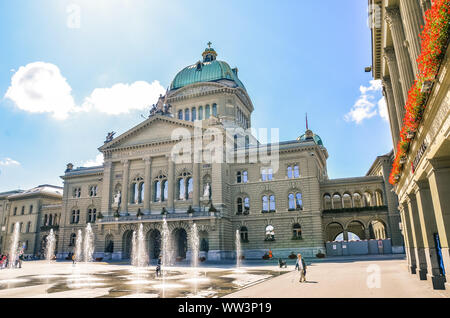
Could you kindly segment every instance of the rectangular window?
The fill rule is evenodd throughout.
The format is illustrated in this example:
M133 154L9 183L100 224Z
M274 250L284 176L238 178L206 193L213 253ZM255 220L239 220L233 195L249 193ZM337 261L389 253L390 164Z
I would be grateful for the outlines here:
M33 210L33 205L30 205L29 212L29 214L32 214Z
M266 169L262 169L261 171L261 175L262 181L267 181L267 171Z

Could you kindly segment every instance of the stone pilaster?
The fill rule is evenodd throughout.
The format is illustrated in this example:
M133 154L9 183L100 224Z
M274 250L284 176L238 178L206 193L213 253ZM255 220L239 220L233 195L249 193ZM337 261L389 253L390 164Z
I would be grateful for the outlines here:
M168 193L167 204L167 208L169 212L173 212L174 208L174 204L175 184L175 163L172 159L172 158L171 154L167 156L168 164Z
M434 210L428 180L423 180L416 182L416 195L422 234L423 238L427 268L428 277L430 277L434 288L437 289L445 289L444 278L441 272L439 262L436 246L434 239L434 233L437 233L438 231L434 214Z
M398 125L399 131L403 124L404 111L405 101L403 97L402 86L399 80L400 78L398 67L397 58L393 47L388 47L384 49L384 56L386 59L388 65L391 81L391 85L393 90L393 94L395 105L397 118L396 118Z
M385 97L388 110L390 126L391 130L392 140L393 138L394 151L396 151L396 147L398 142L400 131L397 118L398 118L397 113L393 92L391 80L389 76L383 77L383 85L384 89L383 93Z
M110 205L111 201L111 195L112 171L111 173L112 167L112 162L108 161L104 162L103 180L102 191L101 208L101 212L105 215L110 215L111 213Z
M151 172L152 158L150 157L146 157L148 158L144 158L144 162L145 166L144 171L144 187L145 185L144 192L144 213L149 215L150 211L150 205L152 189L152 177Z
M417 262L415 253L414 248L414 241L412 236L413 228L411 225L410 216L409 210L407 204L403 203L401 206L402 212L401 214L402 218L403 228L405 240L405 250L408 258L408 262L409 268L411 274L416 274Z
M129 160L124 160L122 161L123 167L122 184L122 188L121 209L121 214L123 215L127 215L128 213L128 209L129 197L128 193L129 185Z
M418 65L417 60L420 54L421 50L421 40L420 38L421 28L424 24L421 7L418 0L400 0L400 9L404 27L407 44L408 49L414 74L418 74Z
M408 209L411 226L412 231L411 231L414 244L414 251L418 267L419 267L419 277L422 281L427 279L427 265L425 253L424 248L422 230L419 215L416 197L415 194L410 194L408 197Z
M398 69L400 76L400 80L402 88L403 98L406 102L408 95L408 93L414 81L414 73L412 67L411 61L408 50L404 45L406 39L401 19L400 11L398 7L386 7L386 20L389 24L393 40L394 47L397 58Z
M193 167L193 186L194 184L193 191L193 208L199 208L200 206L200 163L196 163L194 160Z
M434 159L429 161L432 166L432 168L428 175L428 179L430 187L436 223L438 231L442 254L447 280L448 283L450 276L450 248L449 250L450 235L450 166L448 161Z

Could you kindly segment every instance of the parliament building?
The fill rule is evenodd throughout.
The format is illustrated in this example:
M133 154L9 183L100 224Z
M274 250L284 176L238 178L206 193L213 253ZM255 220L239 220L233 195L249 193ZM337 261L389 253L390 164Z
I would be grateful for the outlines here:
M40 253L41 244L48 230L53 228L58 235L57 258L64 258L73 253L78 232L91 223L95 233L95 257L112 260L130 258L132 234L142 223L145 234L150 258L154 259L160 254L162 223L166 220L171 234L174 257L181 259L190 257L190 228L196 223L199 233L201 255L210 260L235 259L235 243L239 238L245 259L260 259L270 249L275 257L283 257L300 252L307 257L314 257L319 253L326 253L326 242L357 240L391 240L393 252L403 253L403 238L400 231L400 218L397 199L388 180L393 153L379 156L365 176L340 179L329 179L327 169L328 152L322 139L308 128L298 138L289 141L263 142L261 136L255 136L250 120L255 107L243 83L239 80L237 68L231 68L228 63L218 60L216 51L209 45L203 52L201 60L184 68L176 75L167 91L152 108L147 119L119 136L109 133L99 150L104 156L104 165L95 167L78 167L68 164L62 178L64 182L58 213L46 212L56 204L50 202L39 212L39 220L29 226L37 235L35 247L29 253ZM21 211L21 194L3 195L2 205L6 216L11 215L16 208ZM3 250L12 228L11 224L27 216L17 212L13 217L5 217L5 229L1 232Z

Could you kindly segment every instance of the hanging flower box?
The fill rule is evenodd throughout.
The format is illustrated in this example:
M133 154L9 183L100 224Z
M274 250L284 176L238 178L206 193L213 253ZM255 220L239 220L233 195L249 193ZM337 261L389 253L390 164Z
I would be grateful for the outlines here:
M407 134L407 139L411 140L413 139L415 135L415 131L409 131Z
M402 156L401 158L400 156L400 164L402 164L402 165L406 163L407 159L407 157L406 156Z

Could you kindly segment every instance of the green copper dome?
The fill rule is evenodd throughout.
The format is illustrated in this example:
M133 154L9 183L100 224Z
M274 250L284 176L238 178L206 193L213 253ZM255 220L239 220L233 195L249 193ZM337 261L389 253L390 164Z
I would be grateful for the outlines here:
M313 141L318 145L323 146L323 142L320 136L316 134L309 130L307 130L306 133L297 138L298 141L302 142L309 141Z
M237 69L233 69L225 62L216 60L217 53L210 47L203 52L203 62L197 62L197 63L186 67L177 74L171 84L170 89L178 89L194 83L205 82L214 82L222 80L226 80L231 81L230 85L237 87L245 88L241 81L238 78L237 73Z

